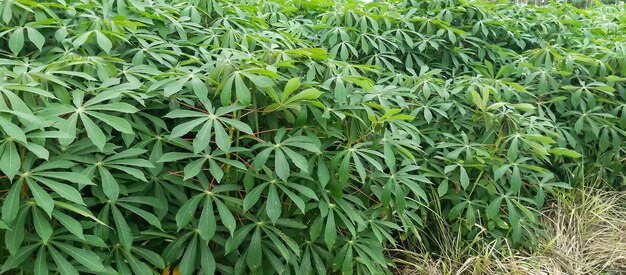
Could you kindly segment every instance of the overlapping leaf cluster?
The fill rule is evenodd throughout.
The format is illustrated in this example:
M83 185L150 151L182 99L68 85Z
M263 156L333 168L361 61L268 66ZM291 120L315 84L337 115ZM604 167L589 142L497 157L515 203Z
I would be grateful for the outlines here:
M591 174L611 186L623 186L626 118L624 7L604 6L581 11L569 5L538 7L444 0L379 3L306 1L208 0L73 0L51 1L4 0L0 2L0 136L1 272L148 274L176 265L182 274L272 274L324 274L330 272L380 274L389 267L383 250L406 238L428 241L430 223L440 214L468 239L484 227L491 237L531 244L541 231L536 212L553 190L575 186Z

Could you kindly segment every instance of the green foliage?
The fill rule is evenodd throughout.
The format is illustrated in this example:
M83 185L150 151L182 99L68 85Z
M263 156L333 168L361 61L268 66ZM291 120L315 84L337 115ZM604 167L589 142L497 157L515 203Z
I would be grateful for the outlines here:
M626 107L626 45L623 7L603 6L583 11L568 5L537 7L445 0L374 3L317 1L193 0L80 0L50 1L0 0L0 172L0 256L1 272L56 273L150 274L177 265L182 274L324 274L333 272L368 274L389 273L384 249L410 237L427 242L434 215L443 215L454 230L470 241L483 226L491 239L509 239L520 245L533 245L542 232L537 213L551 192L578 184L591 173L613 187L624 187Z

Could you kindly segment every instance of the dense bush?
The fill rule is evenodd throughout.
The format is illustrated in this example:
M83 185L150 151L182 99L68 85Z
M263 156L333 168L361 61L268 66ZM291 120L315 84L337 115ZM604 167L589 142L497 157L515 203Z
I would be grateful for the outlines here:
M129 0L69 0L51 1L1 0L0 157L0 200L2 212L0 224L2 272L78 274L83 273L149 274L176 265L182 274L251 273L323 274L330 272L378 274L389 268L384 249L406 239L428 242L431 222L440 214L469 241L483 227L492 239L505 239L531 246L542 231L536 215L551 192L576 185L591 177L610 187L624 187L626 117L624 7L603 6L583 11L568 5L537 7L445 0L376 3L307 1Z

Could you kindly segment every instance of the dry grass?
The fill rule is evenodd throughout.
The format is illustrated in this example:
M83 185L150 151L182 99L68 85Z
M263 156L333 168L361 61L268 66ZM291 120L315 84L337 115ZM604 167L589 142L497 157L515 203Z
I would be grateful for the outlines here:
M418 247L412 252L401 250L395 250L399 256L397 262L402 268L398 270L398 274L426 274L430 275L447 274L566 274L570 275L583 274L626 274L626 192L616 192L593 189L587 189L584 194L577 194L572 197L564 197L548 207L544 214L544 219L548 239L541 240L538 250L532 253L510 249L506 244L497 250L494 243L485 244L478 240L462 249L457 243L458 238L449 232L440 238L438 246L443 248L440 256L434 257Z

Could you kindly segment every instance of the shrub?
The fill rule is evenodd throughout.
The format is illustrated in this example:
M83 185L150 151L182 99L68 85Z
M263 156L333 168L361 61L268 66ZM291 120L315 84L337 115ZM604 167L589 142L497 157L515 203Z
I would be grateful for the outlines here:
M311 1L125 0L19 1L2 1L0 112L0 183L2 211L0 224L2 272L148 274L176 266L181 274L210 273L380 273L389 271L384 249L408 238L428 241L434 215L441 215L468 241L484 227L488 238L532 246L542 231L536 214L550 193L593 175L613 187L623 186L624 130L626 123L623 7L601 7L585 11L568 6L518 7L513 5L447 0L376 3Z

